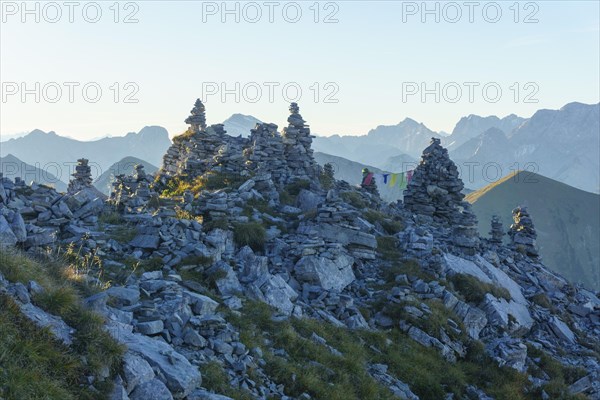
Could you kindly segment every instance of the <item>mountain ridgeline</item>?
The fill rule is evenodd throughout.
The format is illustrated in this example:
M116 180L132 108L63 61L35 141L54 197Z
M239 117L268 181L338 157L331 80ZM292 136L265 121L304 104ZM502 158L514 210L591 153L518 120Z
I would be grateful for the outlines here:
M500 219L492 219L490 238L479 235L474 207L506 182L466 201L458 169L438 137L429 138L400 203L384 201L373 179L354 185L336 178L335 169L328 163L320 168L313 154L311 132L296 103L290 103L286 126L279 132L275 123L258 123L247 137L227 135L222 124L208 125L204 105L198 98L185 121L190 128L174 138L155 177L136 161L133 174L115 176L114 190L108 198L94 187L90 161L79 157L66 193L0 176L0 359L0 398L227 399L442 399L580 400L600 398L600 300L596 294L548 269L539 254L537 241L543 230L524 204L511 211L513 221L507 236ZM581 214L574 208L569 216L576 221Z
M466 196L479 220L479 231L484 236L490 229L489 221L497 214L506 229L512 224L511 210L520 205L526 205L535 223L541 254L545 264L574 282L580 283L592 290L600 291L600 195L583 191L531 172L521 171L505 177L501 180Z

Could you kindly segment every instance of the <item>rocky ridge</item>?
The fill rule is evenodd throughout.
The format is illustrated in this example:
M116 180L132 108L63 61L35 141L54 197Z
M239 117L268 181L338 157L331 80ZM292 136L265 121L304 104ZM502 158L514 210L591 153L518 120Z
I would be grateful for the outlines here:
M358 332L387 332L429 350L452 366L468 358L474 343L482 344L484 354L497 365L526 375L532 391L547 399L551 376L541 368L546 356L578 372L565 391L600 399L600 365L593 344L600 340L600 301L595 294L573 285L546 269L535 252L535 229L524 208L517 209L510 232L511 246L502 245L503 228L492 220L492 238L481 238L475 228L477 222L460 193L463 187L455 167L436 137L426 149L405 194L405 203L385 204L374 191L338 181L325 181L312 156L310 132L294 103L290 107L289 125L280 135L275 124L258 124L248 139L228 137L219 125L207 126L202 103L197 101L191 113L189 131L174 140L156 180L138 168L134 177L119 176L112 198L105 201L90 185L89 172L82 160L66 195L49 188L0 177L0 244L34 253L45 247L76 246L81 254L93 254L101 258L106 277L88 271L87 282L96 283L109 278L111 287L84 300L88 306L105 317L107 331L127 347L121 371L114 378L113 399L171 398L226 399L205 385L201 369L217 364L224 371L228 386L252 398L320 398L309 389L299 393L289 381L286 385L271 367L273 360L284 362L294 356L270 339L252 347L239 319L262 303L268 304L271 322L314 320L335 328ZM428 398L422 387L398 375L392 364L373 363L363 366L366 375L387 389L388 395L406 399ZM194 192L187 188L180 196L157 196L172 178L190 181L209 175L227 177L235 172L243 182ZM455 390L443 389L445 398L489 399L486 387L470 384ZM347 355L314 331L304 339L337 358ZM34 290L0 279L2 289L20 301ZM53 321L57 337L68 338L68 329L48 313L43 320Z

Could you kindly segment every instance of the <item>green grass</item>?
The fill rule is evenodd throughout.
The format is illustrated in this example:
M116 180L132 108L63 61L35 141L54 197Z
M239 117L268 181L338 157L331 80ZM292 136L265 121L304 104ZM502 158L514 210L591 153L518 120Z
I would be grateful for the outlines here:
M127 243L134 239L137 234L137 230L135 226L126 224L117 226L109 231L108 234L110 238L115 240L121 243Z
M536 304L540 306L548 309L553 310L554 308L550 300L546 294L542 293L538 293L530 298L531 301Z
M212 219L207 221L203 221L203 226L202 224L203 231L208 232L213 231L211 230L217 229L228 230L229 228L229 222L227 218L220 218L218 219Z
M237 188L249 178L238 175L211 171L202 176L191 179L185 176L179 176L171 178L166 182L166 188L162 191L162 196L165 197L182 196L184 192L189 190L192 194L197 195L203 190L215 190L229 188Z
M306 180L297 180L285 186L286 193L287 192L293 196L297 196L303 189L308 190L310 187L310 181Z
M200 371L202 375L202 384L205 388L218 394L228 396L237 400L249 400L253 398L249 391L242 389L237 389L231 386L228 375L224 370L222 365L216 361L212 361L208 363L200 366Z
M111 225L120 225L125 224L125 221L123 217L118 212L114 211L106 211L102 213L98 216L98 221L101 226L104 225L110 224Z
M228 318L240 331L240 339L249 348L258 347L262 349L266 363L265 369L268 374L286 386L286 394L299 397L304 391L316 399L392 399L391 393L364 372L368 363L382 363L388 365L388 372L408 384L413 392L423 399L443 399L447 392L455 393L455 398L464 398L466 385L473 384L498 400L531 400L539 398L539 393L534 393L526 375L507 367L500 367L484 353L482 343L476 342L469 349L467 357L453 364L448 362L434 349L421 346L396 328L388 332L353 330L339 328L316 320L291 318L287 321L274 321L271 317L272 310L264 304L248 302L238 315L231 314ZM309 339L313 332L324 338L327 343L342 353L340 357ZM288 357L275 356L268 348L284 349ZM434 313L441 311L429 305ZM442 311L439 320L447 315Z
M467 274L456 274L451 276L449 280L457 291L464 297L467 302L476 303L481 303L484 299L485 296L488 292L497 298L503 298L508 301L512 300L510 294L506 288L501 287L491 284L482 282L475 277Z
M398 247L398 241L395 237L389 236L377 236L377 250L379 254L384 260L391 261L397 261L401 258L401 253Z
M367 203L360 194L356 191L351 191L347 192L344 192L340 194L341 198L357 209L363 209L367 207Z
M371 209L369 209L363 213L363 217L369 222L373 224L379 223L383 228L388 235L393 235L399 232L404 228L402 222L400 221L388 218L386 215L378 211Z
M63 345L48 338L49 333L34 326L21 317L11 300L4 296L0 308L0 366L0 387L5 392L1 395L9 399L70 399L93 399L106 396L111 388L111 379L94 384L100 393L93 393L78 384L88 374L99 376L108 368L112 377L119 370L124 349L103 328L103 318L82 306L80 295L85 292L81 289L81 282L72 282L73 270L61 260L49 258L42 260L34 260L16 251L0 250L0 271L10 282L19 282L26 284L33 279L44 288L43 292L32 297L32 301L41 308L60 317L69 325L75 329L72 347L66 350Z
M234 234L234 241L238 247L242 247L248 245L255 251L263 251L266 240L266 230L262 224L254 222L250 222L248 223L243 223L235 224L233 232Z

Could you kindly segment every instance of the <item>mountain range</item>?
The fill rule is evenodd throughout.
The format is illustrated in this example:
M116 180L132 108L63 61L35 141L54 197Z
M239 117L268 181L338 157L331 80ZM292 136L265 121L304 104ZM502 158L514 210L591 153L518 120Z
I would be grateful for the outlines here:
M32 182L53 187L59 192L63 192L67 190L67 184L61 180L51 172L53 168L42 169L34 165L27 164L11 154L9 154L4 157L0 157L0 172L2 172L3 176L14 181L17 176L28 184ZM56 172L60 173L62 169L55 169Z
M461 177L469 189L481 188L516 170L528 170L589 192L600 193L600 103L591 105L573 102L557 110L538 110L531 118L523 118L512 114L505 117L469 115L460 119L449 136L435 131L408 117L396 125L388 126L381 125L360 136L315 136L312 146L315 151L340 157L387 171L398 172L412 168L432 137L440 138L461 170ZM96 177L123 158L133 156L157 166L162 165L162 157L171 143L166 129L156 126L149 126L136 133L85 142L59 136L54 132L46 133L36 129L25 136L0 143L0 156L11 154L26 163L43 166L47 164L72 165L79 157L89 158L95 167ZM234 114L222 123L231 136L248 136L251 130L260 120L250 115ZM69 174L59 176L63 182L68 182Z
M158 126L146 126L137 133L132 132L120 137L108 137L92 141L81 141L61 136L52 131L47 133L40 130L35 130L23 137L8 140L0 143L0 156L11 154L28 164L35 165L42 169L48 169L52 171L57 166L62 169L55 175L64 182L68 182L70 177L68 171L72 170L78 158L86 158L90 160L93 176L98 177L112 165L126 157L131 156L144 160L154 165L161 165L163 156L171 143L166 129Z
M459 123L453 132L445 141L449 146L450 154L457 164L463 167L463 179L468 187L477 188L484 186L513 171L526 170L540 174L583 190L596 193L600 193L600 104L589 105L578 103L570 103L558 110L539 110L531 118L521 121L516 117L511 116L497 122L495 127L483 122L481 117L470 116L471 122ZM475 166L474 173L464 177L468 165ZM478 129L486 129L477 135ZM512 126L516 127L509 131Z

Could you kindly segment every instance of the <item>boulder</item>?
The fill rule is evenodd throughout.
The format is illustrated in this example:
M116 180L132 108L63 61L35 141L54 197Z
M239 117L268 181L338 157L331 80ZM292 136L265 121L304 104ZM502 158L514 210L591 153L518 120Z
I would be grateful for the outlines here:
M18 238L13 232L9 224L4 216L0 214L0 247L4 247L13 246L18 242Z
M131 325L111 321L107 323L106 328L115 339L126 346L130 351L138 355L144 359L157 371L163 376L170 391L174 394L176 398L183 398L189 394L195 388L201 385L201 375L197 368L191 364L186 358L163 341L139 334L133 333L131 329Z
M145 249L156 250L158 249L160 242L160 237L157 235L151 235L141 234L143 235L138 235L129 243L132 247Z
M311 210L316 209L320 202L322 201L319 195L311 191L304 189L302 189L298 195L296 199L296 204L298 208L305 212Z
M154 373L151 367L146 360L139 356L128 351L123 358L123 376L125 380L125 385L127 393L131 393L136 386L154 379Z
M550 320L548 321L548 325L552 332L560 339L567 342L572 343L576 343L576 336L567 325L556 316L552 316Z
M270 275L264 284L260 288L264 296L266 303L274 307L286 315L291 315L294 307L293 301L299 296L279 275Z
M60 318L48 313L31 303L27 303L25 304L19 304L20 309L22 314L40 328L46 328L60 341L66 345L71 345L73 342L72 334L76 331L68 325Z
M341 291L356 279L352 267L354 260L351 256L341 254L333 260L328 258L316 256L306 256L301 258L294 267L294 271L298 280L318 285L326 290L334 290Z
M153 379L137 386L135 390L131 393L130 398L132 400L172 400L173 398L172 394L164 383L157 379Z

